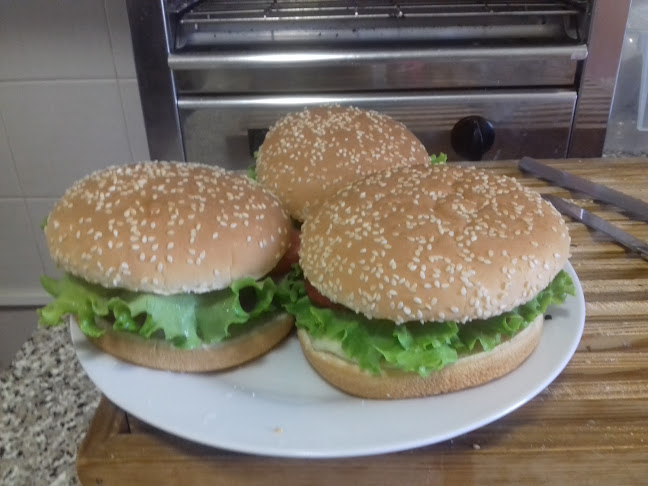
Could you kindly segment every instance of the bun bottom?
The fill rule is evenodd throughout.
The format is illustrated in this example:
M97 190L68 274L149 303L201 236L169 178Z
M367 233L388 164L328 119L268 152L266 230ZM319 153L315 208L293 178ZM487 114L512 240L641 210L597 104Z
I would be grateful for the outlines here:
M156 369L179 372L204 372L215 371L233 367L254 359L266 353L287 336L293 327L294 321L293 317L285 313L280 313L264 319L256 325L254 329L220 343L189 350L178 349L169 343L160 339L147 339L133 334L115 331L107 327L105 334L98 338L87 337L91 342L105 352L121 360L137 365Z
M505 375L519 366L535 350L542 334L544 316L540 315L526 328L511 339L500 344L491 351L481 352L460 358L458 361L424 378L417 374L399 371L385 370L379 375L373 375L353 363L328 352L316 350L310 337L305 330L299 329L298 336L305 356L313 368L329 383L347 393L361 398L384 399L397 399L423 397L446 393L480 385Z

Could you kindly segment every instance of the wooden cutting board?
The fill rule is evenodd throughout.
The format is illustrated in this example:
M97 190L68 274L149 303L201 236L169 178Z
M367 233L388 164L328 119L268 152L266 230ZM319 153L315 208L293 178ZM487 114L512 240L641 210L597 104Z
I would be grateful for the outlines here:
M281 459L241 454L197 445L153 429L103 399L77 456L77 472L83 485L150 485L200 484L221 485L404 485L469 484L632 485L648 484L648 262L628 252L607 237L568 220L572 242L572 264L581 281L585 295L587 316L583 338L572 360L560 376L531 402L496 422L446 442L409 451L368 457L339 459ZM648 159L587 159L549 162L550 164L648 201ZM534 189L569 198L643 240L648 240L648 224L628 219L618 208L599 205L588 199L519 173L514 162L488 162L480 165L503 174L515 176Z

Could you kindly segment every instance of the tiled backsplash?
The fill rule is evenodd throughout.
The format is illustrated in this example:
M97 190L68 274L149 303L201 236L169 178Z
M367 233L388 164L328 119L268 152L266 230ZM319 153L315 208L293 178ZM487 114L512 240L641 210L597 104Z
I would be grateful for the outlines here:
M43 267L34 236L31 220L28 213L25 200L21 198L1 198L0 203L0 224L2 228L2 236L0 240L0 282L2 286L0 291L5 300L2 305L12 305L12 299L17 299L14 304L24 304L33 299L35 294L39 293L38 282L39 276L43 271Z
M40 274L57 272L50 259L40 230L40 223L56 200L73 181L99 168L149 158L131 47L129 29L124 0L22 0L0 2L0 229L0 306L39 304L47 300L39 284Z
M63 81L0 83L0 110L5 121L5 128L23 194L29 197L55 197L61 195L71 182L90 171L102 168L116 161L125 161L131 158L119 88L117 80L76 80Z
M36 327L35 309L30 307L22 307L18 308L4 308L0 313L0 344L0 372L11 363L13 357L22 344L27 340Z

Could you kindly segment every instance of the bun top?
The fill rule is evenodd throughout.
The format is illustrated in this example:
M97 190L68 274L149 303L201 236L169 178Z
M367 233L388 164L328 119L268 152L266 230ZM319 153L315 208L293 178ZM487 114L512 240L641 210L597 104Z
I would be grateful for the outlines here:
M330 199L302 227L300 261L306 278L326 297L368 317L389 319L399 323L407 321L464 321L498 315L528 301L549 284L568 261L570 240L567 228L561 215L537 193L527 189L514 179L472 168L428 166L402 167L376 174L348 186Z
M245 277L261 278L273 268L288 248L290 220L277 199L261 186L246 177L211 166L197 164L164 162L142 162L133 165L115 166L94 173L75 183L56 204L49 216L45 230L46 240L54 262L65 271L102 286L165 294L188 292L200 293L227 287L235 280Z
M259 150L257 161L257 176L260 183L269 188L278 196L287 210L294 219L304 221L311 211L347 184L375 172L397 166L429 163L429 156L424 146L404 125L383 114L350 107L333 106L308 109L288 115L281 119L271 128Z

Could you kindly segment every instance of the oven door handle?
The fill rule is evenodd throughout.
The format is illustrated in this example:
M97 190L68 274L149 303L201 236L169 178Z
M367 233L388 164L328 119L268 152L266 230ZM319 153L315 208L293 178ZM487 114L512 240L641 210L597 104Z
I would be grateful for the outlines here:
M585 44L576 45L524 47L427 48L378 49L330 50L318 49L298 51L274 51L270 53L246 52L231 50L209 53L168 54L168 66L175 71L266 67L281 68L338 66L342 64L358 64L382 62L402 61L456 60L457 62L493 58L523 59L569 58L572 62L587 59L588 49Z
M559 89L553 90L522 90L491 92L458 91L451 93L397 91L386 93L357 93L347 94L339 93L317 94L269 95L179 95L177 101L177 107L182 111L209 109L224 110L235 109L248 111L263 110L296 110L308 106L321 106L337 104L368 108L380 105L383 111L403 104L409 107L401 115L417 112L416 106L427 113L431 102L434 106L452 106L451 112L457 116L465 111L468 116L473 109L472 105L485 103L504 107L511 103L539 106L555 103L573 105L567 113L550 109L547 114L549 118L545 121L550 125L567 121L562 115L567 115L570 123L576 95L574 91ZM449 123L450 129L456 121L448 118L445 112L438 116L444 127ZM533 118L538 119L538 114L534 113Z

